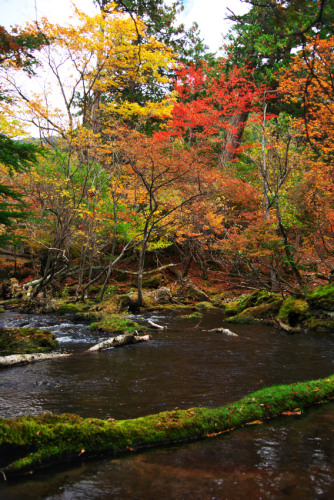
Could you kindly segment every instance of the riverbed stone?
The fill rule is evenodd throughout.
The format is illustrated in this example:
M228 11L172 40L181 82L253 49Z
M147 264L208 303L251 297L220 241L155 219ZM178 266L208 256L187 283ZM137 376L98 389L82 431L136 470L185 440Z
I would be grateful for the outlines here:
M16 353L25 353L44 352L49 351L58 347L58 343L55 338L55 334L48 330L36 328L21 328L16 327L12 328L0 328L0 351L7 353L5 354Z

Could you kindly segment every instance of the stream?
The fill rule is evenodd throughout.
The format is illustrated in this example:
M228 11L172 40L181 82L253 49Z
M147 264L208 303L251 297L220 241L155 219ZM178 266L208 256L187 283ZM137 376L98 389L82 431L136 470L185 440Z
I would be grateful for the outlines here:
M179 408L184 409L198 406L217 407L236 400L263 387L325 377L334 372L334 332L311 332L306 334L290 335L265 325L231 325L223 322L221 312L206 313L200 324L180 319L182 312L168 311L135 316L136 321L146 324L148 319L168 326L168 330L154 332L150 342L88 354L81 353L110 335L92 331L72 314L28 315L8 311L0 316L0 327L33 326L49 329L55 333L61 352L73 352L75 356L0 370L0 417L9 417L50 412L59 413L76 413L84 417L127 419ZM163 499L222 499L334 499L334 402L310 408L300 416L280 417L258 426L249 426L215 438L142 451L136 454L100 457L83 462L50 467L7 482L0 481L0 498L5 500L72 499ZM228 327L240 337L230 337L205 331L220 326Z

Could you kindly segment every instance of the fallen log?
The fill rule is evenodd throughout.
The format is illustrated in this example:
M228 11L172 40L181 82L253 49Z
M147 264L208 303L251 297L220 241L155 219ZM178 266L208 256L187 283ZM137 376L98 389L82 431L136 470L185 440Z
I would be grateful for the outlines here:
M216 329L209 330L209 332L214 333L222 333L226 335L231 336L237 337L239 336L228 329L222 328L214 328Z
M148 320L148 324L153 328L161 330L166 330L167 328L167 326L162 326L155 323L150 320Z
M0 418L0 455L2 459L3 467L0 471L8 475L21 473L50 464L61 463L68 459L79 460L101 453L133 452L143 448L207 437L211 438L247 424L261 424L264 419L269 419L282 414L294 414L300 408L327 401L334 397L334 375L328 378L266 388L249 395L238 401L219 408L209 408L201 407L184 410L175 410L133 419L117 421L113 419L103 420L92 418L85 418L72 414L54 415L56 414L29 415L12 419Z
M0 368L5 367L12 366L24 363L28 363L45 360L58 358L69 357L73 355L71 354L49 353L35 353L31 354L19 354L0 357Z
M85 352L93 352L108 349L125 345L130 344L134 344L140 342L149 341L152 337L149 335L140 336L135 333L131 334L125 334L110 338L100 343L93 346Z

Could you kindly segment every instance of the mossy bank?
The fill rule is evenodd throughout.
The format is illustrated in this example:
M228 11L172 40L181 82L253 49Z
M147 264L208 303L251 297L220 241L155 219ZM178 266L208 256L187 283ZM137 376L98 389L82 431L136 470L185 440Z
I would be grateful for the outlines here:
M308 329L317 330L334 330L334 285L329 284L318 288L307 294L305 298L284 297L281 295L264 291L257 291L247 296L225 304L225 312L227 317L227 321L231 323L256 323L266 320L274 321L281 327L292 333Z
M11 419L0 419L0 466L5 474L25 472L37 467L66 460L85 458L103 452L119 452L134 451L142 448L216 435L255 421L262 423L263 419L271 418L285 412L305 407L320 402L328 401L334 397L334 375L326 379L265 388L238 401L217 409L195 408L187 410L166 412L130 420L116 421L111 418L107 421L91 418L84 419L77 415L65 414L61 415L47 414L39 416L28 416Z

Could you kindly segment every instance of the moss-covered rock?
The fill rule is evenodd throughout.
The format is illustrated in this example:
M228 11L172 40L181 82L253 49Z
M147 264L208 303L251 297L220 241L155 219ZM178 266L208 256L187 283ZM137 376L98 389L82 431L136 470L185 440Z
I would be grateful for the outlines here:
M260 320L265 319L274 319L278 312L283 301L282 299L277 299L268 302L263 302L262 304L252 307L247 308L240 313L230 318L226 320L231 323L250 324L256 323Z
M145 288L157 289L158 288L163 284L164 280L164 275L161 273L160 273L147 278L143 279L142 283L142 287Z
M54 349L58 346L58 343L55 339L55 334L48 330L33 328L17 328L4 328L0 329L0 351L4 351L6 354L17 353L23 354L24 353L45 352Z
M202 319L203 316L204 315L199 312L195 312L188 315L183 315L179 317L180 319L189 320L197 320Z
M197 302L206 302L210 300L207 294L201 290L189 280L184 280L172 291L172 298L176 301L186 304Z
M101 315L98 322L93 322L90 326L90 330L101 330L106 331L112 333L121 332L125 332L132 333L136 331L140 331L145 329L145 327L137 323L130 320L123 316L116 314L109 315L103 314L105 315Z
M62 304L56 309L60 312L67 313L67 312L71 313L75 313L82 312L83 310L82 306L80 306L77 304L70 303L68 304Z
M255 318L250 314L247 313L248 310L234 316L228 318L225 320L229 323L240 324L254 324L259 322L260 320Z
M216 308L218 307L210 302L205 301L203 302L196 303L196 308L201 311L203 310L206 311L210 311L218 309Z
M307 314L309 309L309 305L305 300L301 299L296 299L291 297L286 299L285 299L280 308L278 315L278 319L284 323L292 327L299 325L307 318Z
M0 308L0 313L4 313L5 311L5 309L1 307Z
M320 331L334 330L334 320L329 319L320 319L314 316L310 316L303 324L303 327L308 328L306 329Z
M317 288L311 292L307 294L306 300L310 306L314 309L321 309L327 311L334 311L334 283L330 283L332 284L325 285Z
M225 306L225 314L228 316L233 316L238 314L240 305L242 299L237 299L237 300L230 302L226 303Z
M274 417L284 412L303 411L304 407L329 400L334 396L334 375L329 378L286 385L268 387L249 395L237 402L232 402L220 408L195 408L165 412L140 418L120 421L110 419L106 421L93 418L83 418L77 415L66 414L60 415L49 414L39 415L30 415L13 419L0 418L0 467L7 474L29 471L38 467L61 462L71 459L85 459L98 453L134 451L144 448L205 437L213 437L225 432L252 422L261 424L263 420Z

